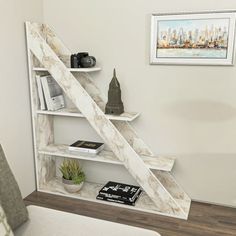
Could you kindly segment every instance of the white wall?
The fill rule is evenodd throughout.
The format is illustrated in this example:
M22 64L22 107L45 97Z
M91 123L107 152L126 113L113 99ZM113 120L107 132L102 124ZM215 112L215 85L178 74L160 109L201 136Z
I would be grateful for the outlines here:
M82 51L88 51L97 57L99 63L103 68L102 72L93 74L94 79L103 92L107 94L108 84L112 76L112 69L116 67L122 90L122 95L126 110L133 111L140 111L143 115L133 123L138 132L157 154L173 154L178 158L173 174L190 195L194 199L236 206L236 67L210 66L149 66L150 13L163 12L194 11L206 10L235 9L236 4L235 0L222 1L208 0L191 1L183 0L176 1L140 0L122 0L118 1L110 0L91 1L73 0L68 1L44 0L44 16L45 22L49 23L73 52ZM85 136L79 129L64 129L64 124L58 125L62 129L57 132L60 141L67 135L76 139ZM68 142L73 139L66 138Z
M1 30L0 45L0 68L1 72L0 79L0 105L1 109L0 120L0 143L2 144L9 163L20 186L23 196L26 196L35 190L35 183L33 157L31 128L30 107L28 83L27 62L25 44L25 37L24 22L27 20L38 21L42 21L42 0L36 0L32 1L28 0L10 0L6 1L0 0L0 26Z

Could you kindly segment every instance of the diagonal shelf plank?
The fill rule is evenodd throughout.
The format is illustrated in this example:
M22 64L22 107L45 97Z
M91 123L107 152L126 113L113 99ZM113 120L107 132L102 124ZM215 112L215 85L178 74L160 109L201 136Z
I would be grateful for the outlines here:
M101 151L98 155L94 156L85 155L85 154L73 151L68 150L68 145L59 145L53 144L55 145L49 145L41 149L38 151L40 155L41 154L53 156L65 157L84 160L98 162L108 163L112 164L123 165L123 164L113 153L113 152L105 150ZM148 168L155 170L170 171L172 170L174 164L174 160L173 158L165 157L161 157L163 156L157 157L141 156L141 157Z
M187 216L189 213L191 204L191 200L187 193L180 189L176 181L171 174L171 173L158 170L153 170L153 172L155 175L170 193L173 197L178 203L181 207Z
M64 108L56 111L42 110L37 110L36 113L39 114L49 115L58 116L63 116L74 117L85 118L85 116L75 108ZM132 121L137 118L140 114L141 113L135 112L125 112L120 115L114 115L106 114L106 116L109 120L126 121Z

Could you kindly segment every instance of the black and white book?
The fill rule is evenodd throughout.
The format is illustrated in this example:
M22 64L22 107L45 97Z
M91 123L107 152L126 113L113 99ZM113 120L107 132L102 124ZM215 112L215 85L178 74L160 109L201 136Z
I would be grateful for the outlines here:
M83 140L79 140L69 146L69 150L72 151L76 151L84 153L94 154L98 154L104 147L104 143L88 141Z
M142 190L140 190L136 196L131 202L131 200L119 199L120 198L105 197L104 195L98 194L96 198L96 199L106 201L117 203L129 205L135 206L136 201L138 200L142 192Z
M109 198L116 199L131 201L132 201L139 195L142 190L141 191L141 187L127 184L110 181L99 191L99 195Z
M37 75L36 78L37 87L38 91L38 95L39 99L40 107L41 110L45 110L47 109L46 106L44 95L41 81L41 77Z
M120 200L129 201L133 201L142 191L141 187L135 194L132 198L126 198L128 197L124 195L122 196L115 194L100 193L98 194L107 198L110 198Z
M61 88L52 76L43 76L42 78L41 76L41 81L44 95L47 107L47 109L53 111L58 110L64 107L65 107L65 102L62 90Z

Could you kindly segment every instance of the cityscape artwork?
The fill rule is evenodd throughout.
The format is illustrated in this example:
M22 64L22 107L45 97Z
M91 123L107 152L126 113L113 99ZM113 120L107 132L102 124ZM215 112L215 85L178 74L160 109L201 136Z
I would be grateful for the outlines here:
M188 57L192 58L195 57L218 58L226 58L227 54L228 39L229 19L204 19L200 20L188 20L166 21L158 21L158 26L157 57Z
M183 64L187 63L192 64L232 64L233 57L234 41L235 17L235 13L207 13L199 14L169 15L154 15L152 21L152 49L151 53L154 64L160 62Z

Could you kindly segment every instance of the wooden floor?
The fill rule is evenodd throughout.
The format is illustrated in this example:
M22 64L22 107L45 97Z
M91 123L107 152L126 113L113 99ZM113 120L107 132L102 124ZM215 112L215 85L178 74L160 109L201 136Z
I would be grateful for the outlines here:
M159 232L163 236L236 236L236 209L213 205L194 202L192 204L188 221L146 213L126 209L117 207L114 207L102 204L62 197L44 193L34 192L25 199L25 203L28 205L36 205L69 212L101 219L149 229Z

